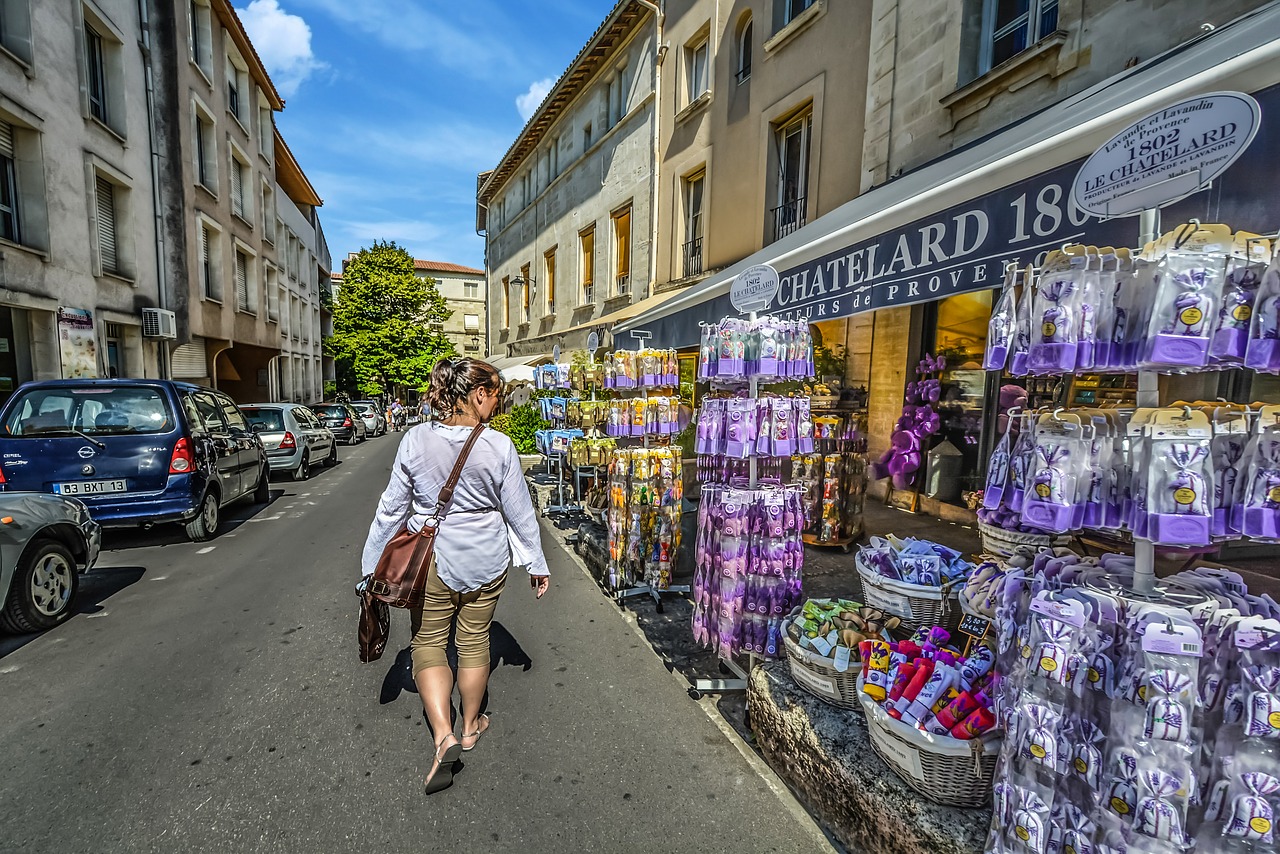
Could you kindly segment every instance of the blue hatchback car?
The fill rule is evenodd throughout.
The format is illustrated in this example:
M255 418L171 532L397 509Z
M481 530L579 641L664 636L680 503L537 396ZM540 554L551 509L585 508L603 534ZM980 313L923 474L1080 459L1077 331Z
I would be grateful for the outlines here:
M222 392L174 381L134 379L40 381L20 386L0 412L0 490L45 492L74 497L85 503L94 519L105 527L174 522L184 524L191 540L204 541L217 534L223 506L248 495L261 504L269 500L269 470L262 444L235 403Z

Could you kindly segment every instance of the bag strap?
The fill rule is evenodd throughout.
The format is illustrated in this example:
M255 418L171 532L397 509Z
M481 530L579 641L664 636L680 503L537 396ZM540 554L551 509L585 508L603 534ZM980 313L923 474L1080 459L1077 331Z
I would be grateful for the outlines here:
M484 424L478 424L469 436L462 449L448 478L438 494L438 503L430 516L438 521L451 500L465 463L474 445L485 428ZM424 524L423 528L424 532L428 526Z

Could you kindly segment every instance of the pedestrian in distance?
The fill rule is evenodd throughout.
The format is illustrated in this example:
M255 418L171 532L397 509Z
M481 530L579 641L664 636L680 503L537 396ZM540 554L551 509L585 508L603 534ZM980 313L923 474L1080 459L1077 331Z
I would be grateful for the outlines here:
M483 427L461 471L455 491L440 520L422 608L410 609L413 672L436 747L424 787L428 796L452 785L454 764L464 751L473 750L490 725L489 715L480 713L490 674L489 634L495 608L506 583L508 567L525 568L537 600L549 590L549 571L542 549L537 519L518 453L510 437ZM428 395L434 419L409 432L399 446L389 483L381 498L362 555L362 574L371 576L388 541L407 525L412 532L421 530L467 439L500 409L502 394L499 372L483 360L466 358L441 360L432 371ZM455 735L451 718L454 677L445 652L452 628L458 653L457 685L461 699L461 734Z

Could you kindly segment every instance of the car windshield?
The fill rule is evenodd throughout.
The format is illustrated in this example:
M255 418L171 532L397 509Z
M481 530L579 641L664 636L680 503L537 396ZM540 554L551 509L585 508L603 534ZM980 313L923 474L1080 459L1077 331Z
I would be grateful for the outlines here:
M275 408L242 407L241 408L251 427L260 426L263 431L268 432L285 430L284 418L282 410Z
M100 435L155 434L171 431L176 423L166 399L159 389L137 386L88 386L81 388L68 387L38 388L18 393L10 405L4 427L6 435L17 437L84 434Z
M322 417L339 418L347 417L348 414L344 407L337 405L324 405L312 407L313 411L318 415Z
M367 415L376 413L376 409L372 404L364 403L356 403L352 405L360 412Z

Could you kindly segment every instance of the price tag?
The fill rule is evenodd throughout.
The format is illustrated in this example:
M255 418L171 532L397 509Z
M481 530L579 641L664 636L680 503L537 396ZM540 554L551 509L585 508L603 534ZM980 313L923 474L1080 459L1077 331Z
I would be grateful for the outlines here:
M959 631L974 638L975 640L979 640L987 634L990 629L991 623L988 619L972 615L965 615L962 620L959 626Z
M841 646L836 649L834 660L834 669L838 672L842 673L847 672L850 664L851 650L849 647Z

